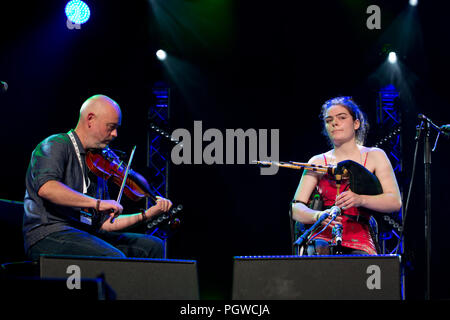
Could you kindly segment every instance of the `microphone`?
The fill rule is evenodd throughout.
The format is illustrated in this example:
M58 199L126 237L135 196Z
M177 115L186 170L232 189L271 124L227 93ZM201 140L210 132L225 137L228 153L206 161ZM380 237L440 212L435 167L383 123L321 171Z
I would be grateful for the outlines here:
M5 93L8 89L8 84L6 82L2 81L0 81L0 91L1 93Z
M325 219L329 217L333 220L341 213L341 209L337 206L334 206L324 211L321 211L316 213L317 217L316 218L317 221L297 239L294 243L294 245L300 246L306 239Z
M339 214L340 216L341 210L338 206L334 206L330 208L329 215L332 219L335 219Z
M440 127L433 123L429 118L422 114L419 114L418 117L419 119L427 121L427 122L437 130L443 133L444 133L447 137L450 132L450 126L449 124L443 125Z
M333 220L341 213L341 209L337 206L334 206L324 211L317 212L315 216L316 221L319 221L320 219L320 222L324 220L329 217Z
M342 254L342 246L341 248L342 241L343 225L341 224L337 224L332 228L332 233L335 237L336 247L336 254ZM341 209L337 206L333 206L330 210L330 215L332 220L333 220L341 213Z
M333 228L332 233L334 236L335 234L335 239L337 244L340 245L342 242L342 238L343 226L340 224L338 224Z
M343 226L340 224L338 224L334 226L332 230L332 234L333 234L335 238L336 248L336 254L342 254L342 240Z

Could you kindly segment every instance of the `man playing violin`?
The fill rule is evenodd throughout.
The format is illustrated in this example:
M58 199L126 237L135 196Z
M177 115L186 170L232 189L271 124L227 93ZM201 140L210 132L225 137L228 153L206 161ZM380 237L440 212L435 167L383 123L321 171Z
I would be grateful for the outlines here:
M104 95L95 95L84 102L80 110L80 116L75 130L51 136L41 142L32 153L30 162L26 175L26 192L24 200L24 212L23 230L25 250L29 258L36 260L40 254L123 257L164 258L164 244L159 238L143 234L126 232L118 232L170 210L172 204L170 200L158 197L156 204L141 213L121 215L123 208L116 200L101 199L99 189L106 186L106 181L99 179L92 179L85 161L86 151L92 149L103 149L117 137L117 131L121 123L122 114L119 106L115 101Z

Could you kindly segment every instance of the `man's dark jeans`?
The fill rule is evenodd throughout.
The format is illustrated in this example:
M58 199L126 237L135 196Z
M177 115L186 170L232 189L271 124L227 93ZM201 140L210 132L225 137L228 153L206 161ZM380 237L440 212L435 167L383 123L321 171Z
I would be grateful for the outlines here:
M136 233L125 233L101 231L95 235L76 229L71 229L58 232L52 233L32 246L27 253L28 257L33 260L38 260L41 254L88 256L118 257L121 258L128 257L151 258L164 258L164 244L162 240L156 237L148 235Z

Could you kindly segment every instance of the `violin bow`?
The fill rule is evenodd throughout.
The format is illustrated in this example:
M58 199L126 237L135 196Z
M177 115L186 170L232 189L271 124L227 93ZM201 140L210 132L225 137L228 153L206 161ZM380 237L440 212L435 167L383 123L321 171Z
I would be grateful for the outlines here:
M126 184L126 182L128 175L130 169L131 163L133 159L136 148L136 146L134 146L131 153L125 172L121 187L120 188L117 200L118 203L120 203L124 188ZM115 219L118 215L116 215L109 221L112 223L113 223Z

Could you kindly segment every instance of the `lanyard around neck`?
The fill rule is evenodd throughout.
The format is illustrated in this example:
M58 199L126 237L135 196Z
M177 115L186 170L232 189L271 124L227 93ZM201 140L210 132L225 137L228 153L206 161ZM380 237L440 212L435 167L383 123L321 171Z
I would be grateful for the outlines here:
M69 131L68 134L74 146L80 166L82 171L83 177L83 194L87 194L87 190L90 184L90 180L88 178L88 183L86 186L86 176L84 170L83 163L82 165L81 155L79 149L72 131Z

